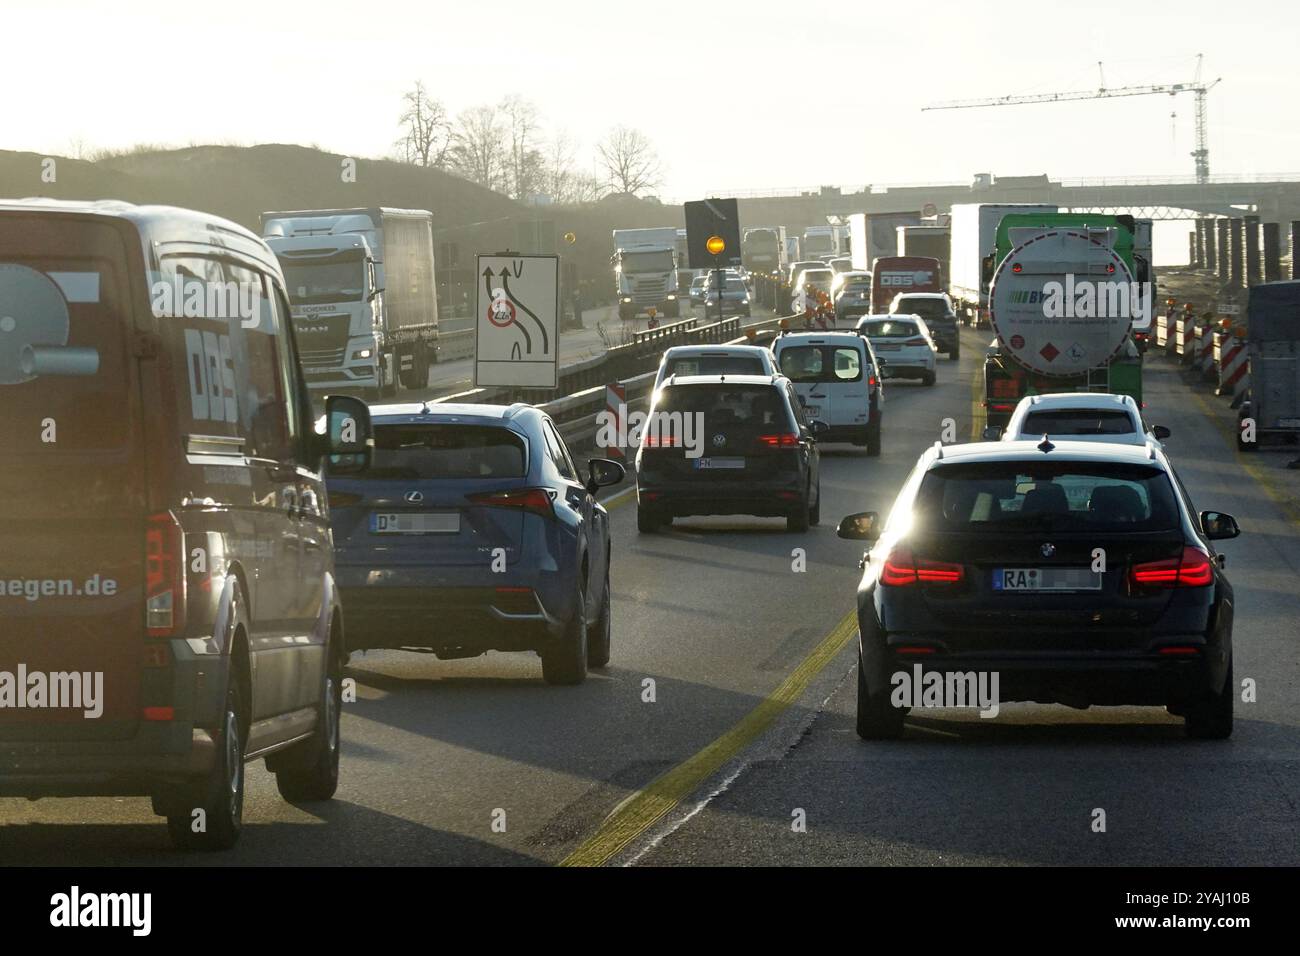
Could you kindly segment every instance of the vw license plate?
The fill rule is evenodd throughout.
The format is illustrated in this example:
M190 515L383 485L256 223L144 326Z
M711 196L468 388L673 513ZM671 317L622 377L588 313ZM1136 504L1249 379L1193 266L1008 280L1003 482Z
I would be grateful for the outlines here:
M1102 585L1101 574L1086 568L995 568L993 574L993 589L999 591L1066 591L1099 590Z
M699 470L742 469L746 466L744 458L702 458L694 459L694 469Z
M370 532L378 534L421 534L458 533L460 529L460 514L453 512L429 513L372 513L370 519Z

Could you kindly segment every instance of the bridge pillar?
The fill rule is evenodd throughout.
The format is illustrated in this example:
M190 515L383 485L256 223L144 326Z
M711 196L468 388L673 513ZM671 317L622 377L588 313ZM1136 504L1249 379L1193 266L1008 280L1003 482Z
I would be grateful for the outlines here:
M1293 280L1300 279L1300 243L1300 220L1292 220L1290 226L1290 231L1291 277Z
M1231 252L1229 274L1229 284L1234 290L1242 287L1245 272L1244 225L1243 219L1235 217L1230 219L1230 246Z
M1198 270L1204 268L1204 235L1203 220L1195 220L1195 231L1191 234L1192 242L1192 267Z
M1222 285L1228 282L1231 257L1229 238L1230 228L1230 221L1225 218L1220 218L1215 221L1216 231L1216 242L1218 249L1218 275Z
M1262 281L1260 252L1260 218L1257 214L1244 217L1245 231L1246 286L1252 286L1258 284Z
M1278 281L1281 277L1280 250L1279 246L1280 230L1279 224L1275 222L1263 223L1262 229L1264 281L1269 282Z
M1193 269L1199 268L1199 237L1195 231L1189 231L1188 235L1189 245L1189 267Z
M1199 221L1203 224L1205 259L1204 268L1211 272L1217 271L1218 265L1218 252L1216 244L1216 220L1206 218Z

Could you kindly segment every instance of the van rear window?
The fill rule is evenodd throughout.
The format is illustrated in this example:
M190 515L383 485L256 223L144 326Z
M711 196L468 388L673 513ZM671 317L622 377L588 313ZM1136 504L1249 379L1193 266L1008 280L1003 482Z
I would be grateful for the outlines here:
M780 372L795 383L837 382L841 383L859 381L862 377L862 357L857 348L823 345L793 346L782 349L779 356Z
M119 233L110 225L60 216L0 215L0 404L0 437L7 452L22 455L115 449L127 443L130 416L126 413L130 379L127 348L131 313L127 298L125 246Z

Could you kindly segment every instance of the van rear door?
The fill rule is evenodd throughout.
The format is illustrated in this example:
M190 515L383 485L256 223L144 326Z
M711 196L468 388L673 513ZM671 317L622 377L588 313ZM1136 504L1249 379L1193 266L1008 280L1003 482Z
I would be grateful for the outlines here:
M62 212L0 212L0 438L5 452L0 484L0 740L82 740L130 737L138 720L145 617L145 551L148 532L136 362L130 350L131 306L128 247L134 233L128 226Z

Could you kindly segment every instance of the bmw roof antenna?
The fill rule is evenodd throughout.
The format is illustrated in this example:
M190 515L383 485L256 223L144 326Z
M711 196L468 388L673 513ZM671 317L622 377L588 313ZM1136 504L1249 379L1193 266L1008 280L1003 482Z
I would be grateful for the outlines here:
M1045 453L1052 451L1056 447L1050 440L1049 436L1044 432L1041 442L1037 445L1037 449Z

